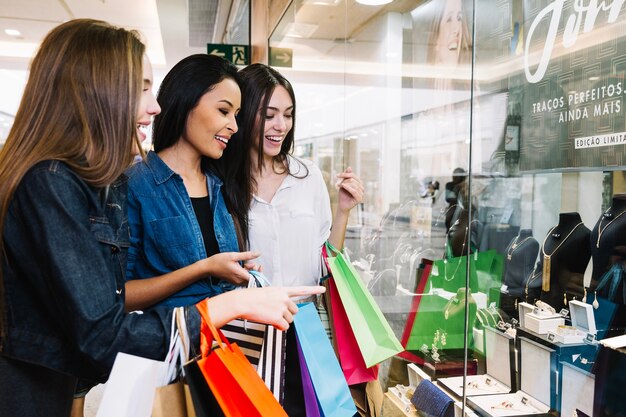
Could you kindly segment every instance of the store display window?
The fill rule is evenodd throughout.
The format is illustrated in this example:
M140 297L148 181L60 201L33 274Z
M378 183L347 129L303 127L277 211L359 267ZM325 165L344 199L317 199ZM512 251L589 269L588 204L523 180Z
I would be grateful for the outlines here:
M269 38L269 48L293 48L293 67L284 70L294 83L299 106L295 154L315 161L329 180L350 165L365 183L366 198L350 220L345 247L353 264L406 350L383 364L378 375L390 404L401 404L406 415L420 411L408 396L424 391L416 389L424 380L443 393L447 409L492 416L543 415L625 415L624 399L610 388L626 374L626 368L612 369L605 356L622 366L626 361L626 292L626 8L622 1L541 0L457 0L395 1L383 6L364 6L353 1L317 2L293 1ZM312 23L313 8L333 22L294 37L293 28ZM420 370L421 379L396 378L397 366Z

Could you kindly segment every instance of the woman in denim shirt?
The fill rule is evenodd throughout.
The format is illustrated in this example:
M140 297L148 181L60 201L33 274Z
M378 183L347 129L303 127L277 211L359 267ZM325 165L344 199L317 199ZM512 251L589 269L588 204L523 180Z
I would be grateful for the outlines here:
M30 73L16 117L0 156L0 263L0 416L28 416L65 417L69 415L77 378L98 381L106 380L118 351L160 360L165 356L170 334L172 309L160 308L141 314L126 314L124 310L125 253L129 235L125 217L126 181L122 174L133 159L132 148L138 149L138 139L144 135L139 128L159 110L151 91L152 72L137 34L100 21L81 19L67 22L52 30L43 41L30 67ZM263 288L230 292L211 299L208 305L213 322L218 327L237 317L269 323L286 329L298 307L288 298L298 293L277 288ZM189 309L187 319L192 340L198 344L199 316L195 309ZM301 292L317 292L316 287Z
M259 254L249 252L237 253L244 248L247 234L247 211L238 209L242 203L233 200L214 171L212 162L220 158L231 137L237 130L236 115L239 110L241 99L236 66L214 55L199 54L187 57L174 66L162 82L157 99L162 107L162 113L155 118L153 133L154 152L149 152L145 160L127 170L129 178L129 221L131 237L127 269L127 309L141 309L157 305L178 306L192 304L204 298L216 295L247 282L249 264L244 268L239 263L253 259Z

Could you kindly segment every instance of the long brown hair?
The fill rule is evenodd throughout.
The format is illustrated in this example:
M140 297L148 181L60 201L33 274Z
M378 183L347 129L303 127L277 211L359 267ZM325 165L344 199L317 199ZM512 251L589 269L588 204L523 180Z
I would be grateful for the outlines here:
M52 30L44 39L30 66L30 73L15 120L4 146L0 152L0 230L4 230L4 224L13 194L27 171L39 162L46 160L58 160L67 164L91 186L102 187L111 184L132 162L132 146L139 143L136 133L136 113L142 85L142 63L145 47L136 32L115 27L105 22L91 19L77 19L62 24ZM0 269L0 344L6 333L6 316L2 269ZM0 260L5 260L4 241L0 238Z

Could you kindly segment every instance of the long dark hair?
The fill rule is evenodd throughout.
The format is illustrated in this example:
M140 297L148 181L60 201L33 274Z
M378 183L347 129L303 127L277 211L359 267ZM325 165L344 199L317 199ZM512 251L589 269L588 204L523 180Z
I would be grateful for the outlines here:
M274 157L272 168L278 172L288 172L288 163L287 156L293 152L294 146L294 134L296 122L296 101L294 91L291 84L284 76L274 69L264 64L257 63L249 65L238 72L241 79L242 101L242 106L237 118L238 128L219 163L223 167L227 180L240 195L237 200L245 202L245 211L249 210L252 194L256 187L251 171L251 150L257 138L259 143L257 166L262 170L263 162L263 139L265 127L265 116L269 102L276 87L283 86L288 93L293 103L292 120L292 127L283 142L279 154Z
M46 160L62 160L85 181L96 188L111 184L132 163L132 144L140 145L136 133L136 115L142 84L142 61L145 50L137 32L114 27L105 22L91 19L76 19L57 26L44 39L30 66L30 74L14 122L0 156L0 230L3 230L7 212L15 190L29 169L39 162ZM3 279L0 271L0 343L6 331ZM0 239L0 262L6 255Z
M197 54L186 57L176 64L168 73L161 84L156 98L161 108L161 113L155 117L153 124L153 144L155 152L159 152L176 144L183 134L189 114L198 104L203 95L210 91L218 84L225 79L231 79L240 84L240 79L237 67L228 61L217 56L204 54ZM238 237L240 250L244 250L247 246L248 236L247 230L248 220L247 205L238 200L240 195L230 184L225 184L222 190L227 207L233 217ZM223 165L210 158L202 157L202 168L211 170L226 182Z

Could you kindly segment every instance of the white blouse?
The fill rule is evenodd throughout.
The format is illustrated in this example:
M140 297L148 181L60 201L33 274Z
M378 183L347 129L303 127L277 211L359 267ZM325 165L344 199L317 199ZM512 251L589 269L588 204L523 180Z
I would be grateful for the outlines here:
M320 169L310 161L288 156L288 162L291 175L286 176L271 201L267 202L257 196L253 196L249 216L249 228L250 250L259 251L262 255L253 261L261 265L263 273L274 286L316 285L321 277L321 248L329 236L332 221L329 194ZM307 174L303 164L308 168L308 175L303 178L296 178Z

